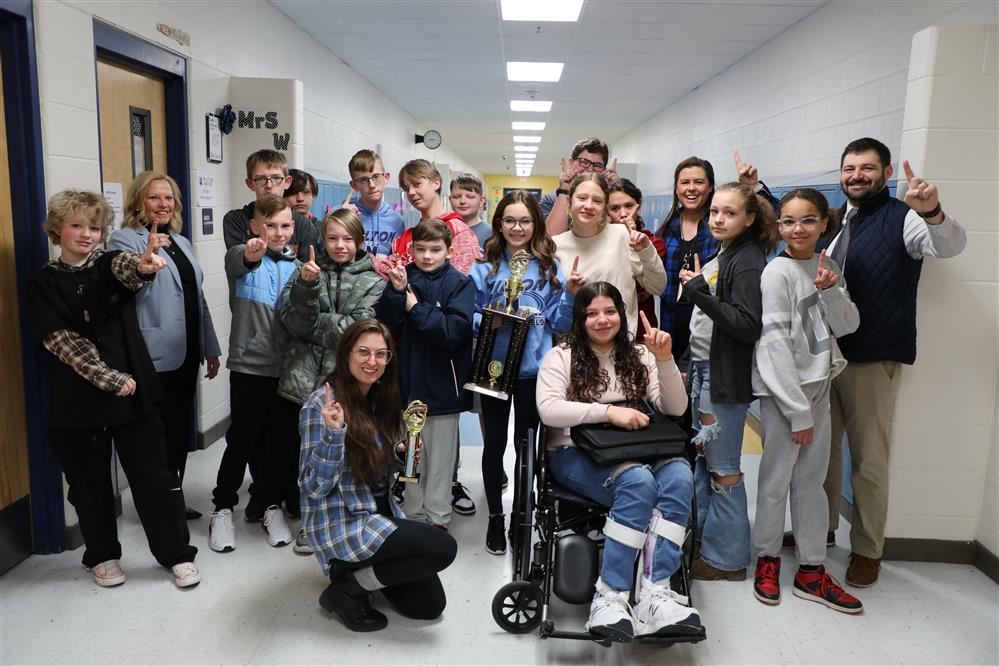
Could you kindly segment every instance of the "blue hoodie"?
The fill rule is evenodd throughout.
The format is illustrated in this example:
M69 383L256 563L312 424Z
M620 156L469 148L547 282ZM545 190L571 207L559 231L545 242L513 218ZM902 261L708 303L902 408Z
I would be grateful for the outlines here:
M544 356L552 347L554 333L567 331L571 326L574 298L564 288L566 281L559 262L555 260L556 275L561 287L553 288L546 277L542 277L538 261L532 256L523 280L525 289L518 300L519 308L529 308L534 314L527 336L519 371L519 379L537 377L539 366ZM482 308L492 303L505 302L505 282L510 276L509 259L511 255L507 249L501 259L497 271L491 275L492 265L486 262L476 263L468 274L476 288L473 322L473 332L477 335L482 316ZM497 331L493 349L494 355L500 360L505 357L510 335L510 326Z
M405 223L401 215L397 212L383 199L377 211L370 210L361 201L359 197L352 202L357 206L364 229L365 235L365 250L371 255L389 255L393 253L395 241L405 231Z

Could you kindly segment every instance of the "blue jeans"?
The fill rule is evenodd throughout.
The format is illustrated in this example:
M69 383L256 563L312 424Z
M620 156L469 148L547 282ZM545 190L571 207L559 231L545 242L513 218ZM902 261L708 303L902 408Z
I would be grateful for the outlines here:
M694 475L698 513L698 529L701 542L700 557L708 564L720 570L735 571L746 567L750 560L750 531L745 484L742 476L735 485L722 486L713 479L712 475L724 476L741 474L741 450L748 403L711 403L709 361L695 361L690 366L691 400L693 426L698 433L693 440L698 449ZM702 425L700 418L704 414L714 416L716 424Z
M610 516L618 523L641 532L647 531L654 509L658 509L663 519L685 526L689 523L693 490L692 474L688 462L682 458L672 458L653 466L636 464L626 467L622 465L597 465L585 453L574 447L565 446L549 453L549 469L558 482L574 492L610 508ZM635 560L640 550L606 538L600 577L613 590L630 590L633 582ZM667 580L680 566L681 546L657 536L654 548L651 575L652 582Z

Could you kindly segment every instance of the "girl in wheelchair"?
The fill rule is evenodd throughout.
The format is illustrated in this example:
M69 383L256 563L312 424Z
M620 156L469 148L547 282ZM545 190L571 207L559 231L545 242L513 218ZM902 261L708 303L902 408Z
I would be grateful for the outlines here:
M643 345L635 345L629 335L624 303L618 289L605 281L585 285L576 296L570 334L546 355L539 370L537 392L539 416L547 427L548 466L554 478L570 490L611 508L606 522L604 554L586 628L592 634L616 641L671 635L679 626L700 627L699 613L669 587L669 579L682 565L682 545L690 516L693 487L692 471L684 458L672 458L649 465L632 462L600 466L573 444L568 428L579 424L606 423L632 431L646 426L650 418L640 410L609 404L620 401L646 399L659 413L681 415L687 404L685 389L672 354L670 335L652 327L642 318L646 333ZM634 608L629 603L637 556L644 551L644 563L637 576Z

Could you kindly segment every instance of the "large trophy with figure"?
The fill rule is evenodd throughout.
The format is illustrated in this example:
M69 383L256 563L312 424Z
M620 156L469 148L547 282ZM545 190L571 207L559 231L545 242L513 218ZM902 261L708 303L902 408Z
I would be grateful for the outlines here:
M511 274L505 285L503 302L493 303L483 308L474 355L471 380L465 384L464 388L504 400L509 399L518 378L522 355L533 312L529 309L519 307L518 300L525 287L523 281L532 257L526 250L519 250L512 255L509 263ZM510 332L505 351L496 349L497 341L508 336L496 336L500 330Z
M428 408L426 404L418 400L414 400L408 404L403 413L403 420L405 424L407 433L406 438L406 453L404 467L398 477L401 482L415 483L419 482L420 475L416 470L416 452L418 447L422 442L422 432L427 418Z

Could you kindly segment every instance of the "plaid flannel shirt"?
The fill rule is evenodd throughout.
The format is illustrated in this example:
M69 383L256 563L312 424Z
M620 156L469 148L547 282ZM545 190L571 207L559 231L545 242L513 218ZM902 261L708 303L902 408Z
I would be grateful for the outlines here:
M663 256L664 267L668 277L666 286L661 295L660 322L660 329L668 332L672 331L674 323L674 310L680 285L679 272L684 266L685 257L681 256L682 237L681 232L681 217L677 215L662 226L658 235L665 242L665 252ZM711 235L708 225L708 214L707 211L699 222L693 245L702 266L707 262L708 258L717 252L720 244ZM688 258L687 269L693 269L692 258Z
M390 519L377 513L376 501L370 487L356 479L346 459L345 445L346 427L338 431L331 430L324 422L321 413L325 397L325 387L311 393L300 412L299 427L301 438L299 484L302 494L302 526L327 576L332 560L358 562L372 557L385 540L397 527ZM405 517L390 493L389 500L395 518Z

